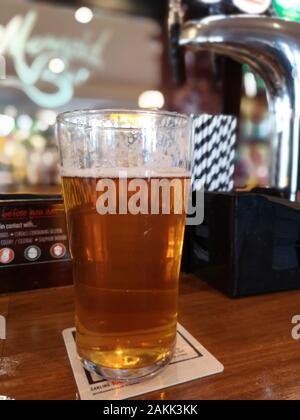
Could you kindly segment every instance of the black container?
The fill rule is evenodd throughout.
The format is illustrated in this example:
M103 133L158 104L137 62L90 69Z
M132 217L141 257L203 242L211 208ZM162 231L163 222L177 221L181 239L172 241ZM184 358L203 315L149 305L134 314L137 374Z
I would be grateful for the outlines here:
M205 193L205 220L202 225L187 227L185 241L182 271L194 273L213 286L234 298L272 292L286 291L300 288L300 203L292 203L285 199L277 197L252 193Z

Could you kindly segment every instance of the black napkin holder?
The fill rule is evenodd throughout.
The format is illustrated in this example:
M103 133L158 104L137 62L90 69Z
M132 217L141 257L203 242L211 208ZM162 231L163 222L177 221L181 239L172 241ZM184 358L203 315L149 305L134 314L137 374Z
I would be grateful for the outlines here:
M234 193L205 193L205 219L203 225L187 227L185 237L182 268L183 272L192 272L211 285L233 298L297 289L300 289L300 203L293 203L284 198L258 193L232 192Z

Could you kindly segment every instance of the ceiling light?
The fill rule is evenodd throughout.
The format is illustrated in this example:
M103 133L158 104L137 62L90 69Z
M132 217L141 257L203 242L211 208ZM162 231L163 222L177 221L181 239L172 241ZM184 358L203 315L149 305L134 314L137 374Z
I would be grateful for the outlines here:
M7 136L13 131L15 124L15 119L9 116L0 114L0 136L6 137Z
M24 132L30 132L31 128L32 128L33 122L32 118L29 115L25 114L21 114L17 119L17 124L21 131L22 130Z
M39 121L48 126L51 126L55 124L56 122L56 118L57 114L55 111L46 109L43 109L39 111L38 110L37 117L39 120Z
M143 92L140 96L139 95L138 104L140 108L163 108L165 102L163 94L159 91L151 90Z
M254 74L250 72L247 72L244 77L245 92L247 97L251 98L255 98L257 96L258 92L257 83L256 78Z
M75 18L79 23L86 24L92 21L92 20L94 16L93 12L90 8L86 7L81 7L75 11Z
M63 60L59 58L54 58L49 61L49 69L54 73L58 74L62 73L65 69L65 64Z

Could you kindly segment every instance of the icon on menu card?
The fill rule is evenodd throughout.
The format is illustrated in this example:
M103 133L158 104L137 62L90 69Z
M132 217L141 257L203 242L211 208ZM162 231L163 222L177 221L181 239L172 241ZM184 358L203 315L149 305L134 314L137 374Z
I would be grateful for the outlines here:
M31 246L27 248L26 249L24 255L27 260L33 262L39 259L41 255L41 250L39 247L35 246Z
M15 254L13 250L9 248L3 248L1 249L0 250L0 263L4 264L8 264L12 262L14 260L15 256Z
M65 245L60 243L57 243L52 246L50 250L50 253L53 258L59 259L64 257L67 251Z

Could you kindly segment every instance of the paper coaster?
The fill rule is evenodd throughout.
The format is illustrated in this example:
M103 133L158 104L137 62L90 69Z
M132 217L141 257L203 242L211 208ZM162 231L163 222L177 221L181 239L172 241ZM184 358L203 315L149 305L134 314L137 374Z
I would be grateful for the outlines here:
M177 344L174 357L170 364L157 376L144 382L137 384L112 383L94 374L87 372L82 366L77 356L75 341L75 329L71 328L63 331L63 335L66 347L77 385L81 400L121 400L134 397L140 395L197 379L202 378L224 372L224 366L219 362L193 337L178 323L177 336Z

